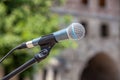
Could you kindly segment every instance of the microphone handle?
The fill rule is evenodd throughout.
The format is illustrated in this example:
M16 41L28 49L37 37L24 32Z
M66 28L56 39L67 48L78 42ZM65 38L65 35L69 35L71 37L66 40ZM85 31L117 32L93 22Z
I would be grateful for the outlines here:
M53 42L57 43L57 40L56 40L54 35L52 34L48 34L50 35L42 36L41 38L37 38L27 42L25 42L19 45L20 46L16 49L30 48L34 47L35 46L40 45L41 46L46 45L52 42L53 44Z

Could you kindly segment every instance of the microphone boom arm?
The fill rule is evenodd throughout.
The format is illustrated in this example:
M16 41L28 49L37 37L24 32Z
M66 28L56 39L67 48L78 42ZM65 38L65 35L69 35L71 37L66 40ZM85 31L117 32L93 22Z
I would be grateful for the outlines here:
M38 62L38 63L44 59L48 56L53 46L54 46L56 42L55 38L53 41L53 39L49 41L49 43L42 45L44 44L39 44L40 48L41 46L41 51L37 54L31 59L16 69L1 79L0 80L8 80L15 76L15 75L19 74L24 71L30 67L35 63Z

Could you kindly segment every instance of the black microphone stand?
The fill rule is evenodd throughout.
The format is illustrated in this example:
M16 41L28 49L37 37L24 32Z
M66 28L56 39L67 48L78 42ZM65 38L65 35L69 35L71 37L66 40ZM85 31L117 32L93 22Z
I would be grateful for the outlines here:
M50 40L47 40L48 43L44 44L39 44L41 48L41 51L39 53L34 56L35 57L31 59L16 69L1 79L0 80L8 80L15 76L15 75L19 74L27 69L33 65L34 63L42 61L44 59L49 55L50 51L55 44L56 43L55 39L51 39L53 40L48 41ZM46 40L45 39L45 41L46 41Z

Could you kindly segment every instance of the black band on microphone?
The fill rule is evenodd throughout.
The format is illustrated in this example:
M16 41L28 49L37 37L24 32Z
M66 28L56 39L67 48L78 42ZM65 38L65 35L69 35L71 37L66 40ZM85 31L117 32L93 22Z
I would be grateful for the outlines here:
M53 34L51 34L49 35L43 36L38 43L40 46L47 45L51 43L57 43L57 42Z

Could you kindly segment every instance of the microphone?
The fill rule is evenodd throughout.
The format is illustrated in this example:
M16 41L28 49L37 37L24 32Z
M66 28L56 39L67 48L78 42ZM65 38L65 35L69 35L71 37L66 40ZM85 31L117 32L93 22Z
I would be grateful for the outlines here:
M72 23L71 25L66 28L53 33L49 35L44 36L34 39L30 41L25 42L21 44L14 48L10 51L1 59L0 58L0 63L9 55L14 51L17 49L31 48L35 46L39 45L42 47L40 48L45 47L46 47L46 46L50 49L53 45L54 44L60 41L68 39L78 40L83 38L85 34L85 30L83 26L81 24L77 23Z
M69 39L78 40L83 38L85 34L85 30L83 26L81 24L77 23L73 23L66 28L53 33L49 35L44 36L34 39L30 41L28 41L24 43L23 43L17 47L17 49L30 48L31 48L38 45L45 45L49 43L49 42L53 42L54 41L56 43L63 40Z

